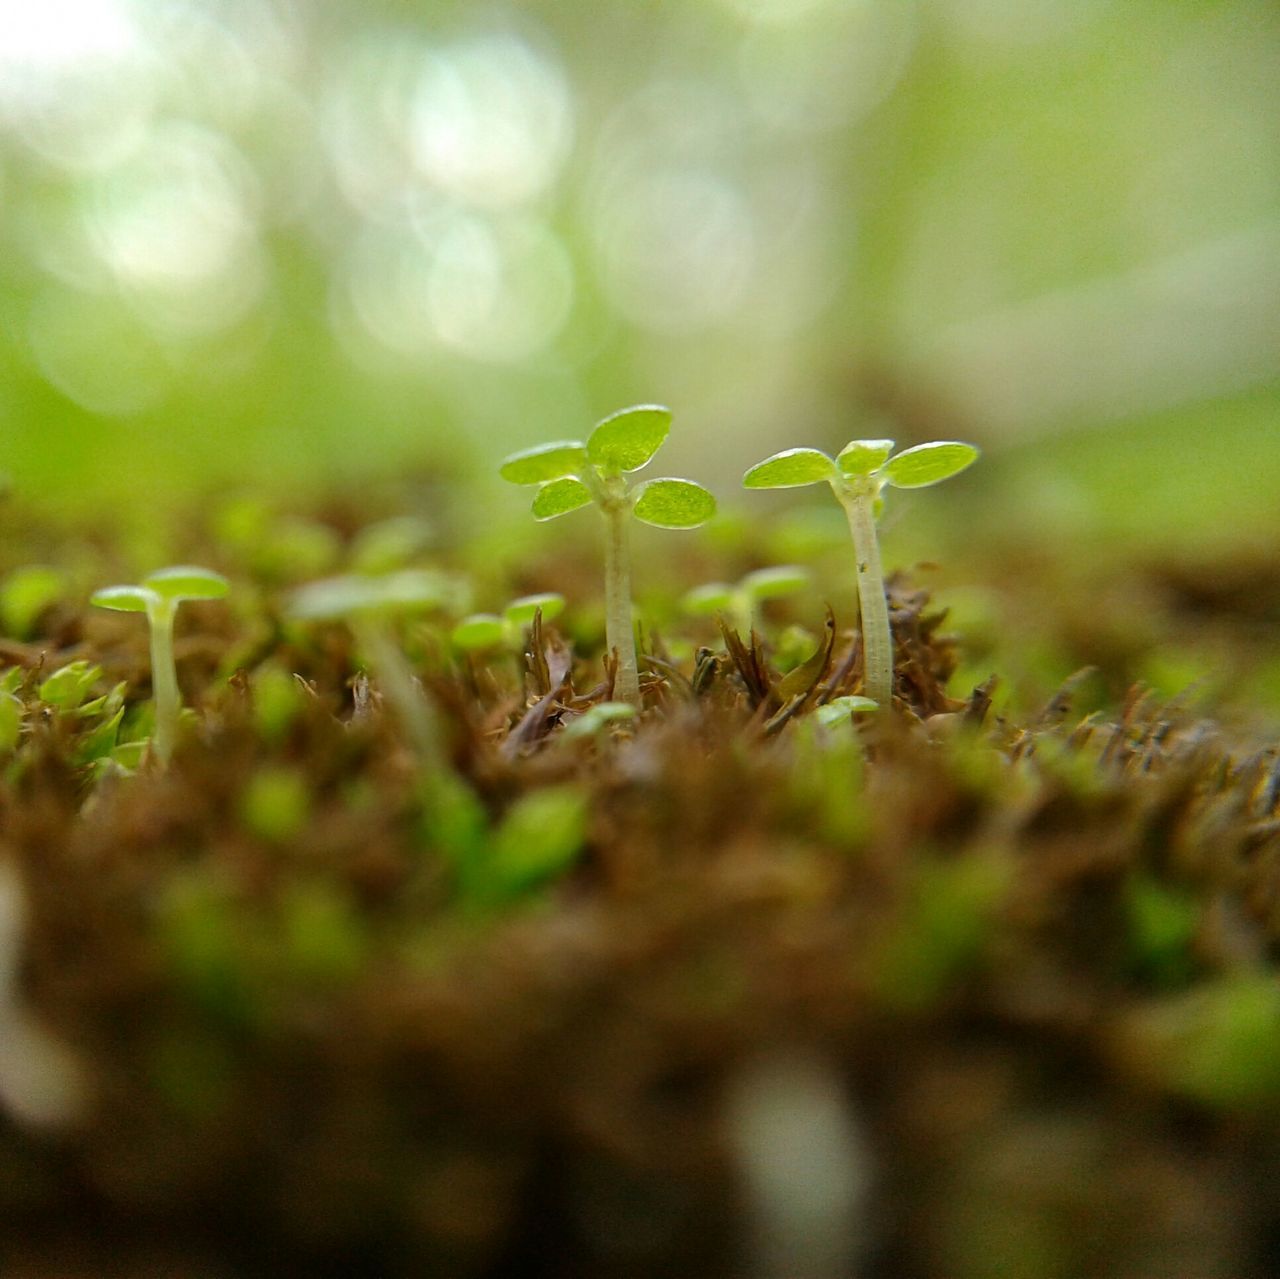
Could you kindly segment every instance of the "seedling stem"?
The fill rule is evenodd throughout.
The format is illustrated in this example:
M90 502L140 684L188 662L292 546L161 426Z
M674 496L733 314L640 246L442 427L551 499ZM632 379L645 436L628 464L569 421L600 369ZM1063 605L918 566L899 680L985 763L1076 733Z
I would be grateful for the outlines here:
M852 491L838 494L847 517L854 545L856 576L863 642L864 678L865 695L883 707L891 702L893 678L893 656L891 631L873 507L875 494L868 488L850 486Z

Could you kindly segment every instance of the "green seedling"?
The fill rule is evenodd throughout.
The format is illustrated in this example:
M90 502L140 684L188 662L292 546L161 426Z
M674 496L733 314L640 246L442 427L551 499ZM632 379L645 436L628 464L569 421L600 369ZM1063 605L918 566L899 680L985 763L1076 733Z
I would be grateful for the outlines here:
M853 540L864 655L864 692L882 708L891 705L893 682L893 646L875 523L883 487L916 488L934 485L959 473L979 457L979 450L970 444L950 441L923 444L892 455L894 442L887 439L851 440L835 459L820 450L796 447L771 456L747 471L742 482L749 489L798 487L826 480L845 510Z
M151 573L141 584L113 586L97 591L90 599L94 605L120 611L145 613L149 624L155 724L151 745L156 758L164 765L171 757L177 734L181 704L173 647L174 622L179 605L186 600L211 600L225 597L229 587L226 577L211 570L195 566L173 566Z
M580 741L596 737L609 725L618 724L634 720L636 713L635 707L630 703L614 701L606 701L594 705L565 725L562 735L565 740Z
M808 570L797 566L785 565L756 570L747 574L735 584L716 582L696 587L686 593L681 602L684 612L694 616L710 616L720 613L728 615L736 629L746 638L757 625L759 608L763 601L797 593L809 585L811 578Z
M556 593L543 593L519 597L508 604L501 615L486 613L476 613L463 618L453 630L451 638L455 646L466 651L474 651L497 647L516 648L521 645L528 630L540 609L544 622L552 620L562 612L565 605L564 597Z
M645 404L621 410L598 423L586 441L556 441L509 455L499 468L502 477L516 484L539 486L531 508L536 520L549 520L594 502L606 523L605 563L606 643L618 662L613 694L620 700L639 705L639 686L630 586L629 517L661 528L686 529L700 526L715 514L716 500L705 488L684 478L657 478L632 489L625 476L647 465L667 437L672 419L669 409Z
M404 570L383 576L345 575L311 583L294 591L287 604L289 615L301 620L346 621L355 636L358 647L376 675L381 690L398 717L424 764L440 769L444 763L435 708L410 666L395 636L395 622L403 616L435 609L450 600L455 585L442 575L428 570Z

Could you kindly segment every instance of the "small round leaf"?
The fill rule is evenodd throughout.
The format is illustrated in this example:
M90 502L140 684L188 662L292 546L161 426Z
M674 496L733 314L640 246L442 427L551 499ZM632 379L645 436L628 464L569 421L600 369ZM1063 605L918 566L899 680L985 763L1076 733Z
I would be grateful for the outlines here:
M715 582L706 584L693 588L682 597L681 606L684 612L694 616L708 616L718 612L726 612L733 607L734 588L726 583Z
M692 481L678 478L664 478L650 481L639 488L633 509L634 515L643 522L662 528L682 529L698 527L716 514L716 500L709 491Z
M837 698L817 708L814 713L818 723L825 727L830 727L843 722L848 722L851 715L876 711L880 706L872 699L855 695L850 695Z
M805 568L789 565L761 568L742 577L740 587L756 600L776 598L795 593L806 588L810 584L811 576Z
M558 593L550 592L523 596L511 601L504 610L504 616L508 624L518 627L530 626L540 609L544 621L550 621L560 614L565 606L565 598Z
M118 585L100 589L92 595L90 601L93 605L119 611L144 612L160 603L160 596L154 591L145 587L130 585Z
M586 463L586 447L581 441L557 441L536 446L511 454L502 463L499 470L500 477L517 484L538 484L578 473Z
M590 503L592 495L584 483L574 477L562 477L543 484L534 498L531 509L535 518L542 522L570 512Z
M633 471L647 464L665 440L670 429L672 415L670 409L655 405L642 405L624 409L605 418L594 428L586 444L589 461L603 473L610 474Z
M973 463L979 457L979 450L970 444L949 441L922 444L908 449L892 457L881 469L881 473L888 483L900 488L914 488L932 485L955 475Z
M631 703L612 701L607 701L596 704L580 715L566 723L563 730L564 740L580 740L597 735L607 724L633 720L636 716L637 710Z
M505 636L505 629L502 619L492 614L475 614L465 618L453 629L451 637L453 644L459 648L469 651L493 647L501 644Z
M837 457L837 463L844 474L854 476L869 475L883 465L894 448L894 441L887 439L863 439L850 441Z
M435 607L448 600L452 585L440 574L424 570L404 570L384 576L343 575L310 583L296 590L289 599L288 611L292 617L309 620L330 620L359 614L400 612Z
M156 571L144 578L142 584L164 599L173 600L211 600L226 597L229 587L228 580L220 573L198 566L183 565L164 568Z
M837 472L835 464L829 456L819 450L808 448L792 448L773 455L748 470L743 477L744 487L757 489L795 487L831 479Z

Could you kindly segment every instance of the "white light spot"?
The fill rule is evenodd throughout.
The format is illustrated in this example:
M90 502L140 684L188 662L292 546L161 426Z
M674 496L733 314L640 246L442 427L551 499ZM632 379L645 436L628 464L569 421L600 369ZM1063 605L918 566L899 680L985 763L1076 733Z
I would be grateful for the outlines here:
M173 126L152 136L145 151L99 184L91 226L101 254L123 288L170 330L188 336L216 332L242 316L260 294L265 266L249 207L253 202L252 179L242 157L222 137L194 127Z
M152 113L154 94L152 54L127 6L114 0L0 0L0 122L8 124L31 148L49 160L69 168L103 168L115 162L138 144Z
M426 56L412 100L409 133L411 151L420 171L454 196L482 207L508 207L530 201L548 188L560 172L570 144L572 120L567 84L561 71L517 36L505 34L474 39Z
M756 260L756 245L751 213L738 187L710 172L692 169L635 173L629 181L616 183L605 196L596 228L597 253L604 286L615 305L638 325L670 333L695 331L730 317L743 300Z

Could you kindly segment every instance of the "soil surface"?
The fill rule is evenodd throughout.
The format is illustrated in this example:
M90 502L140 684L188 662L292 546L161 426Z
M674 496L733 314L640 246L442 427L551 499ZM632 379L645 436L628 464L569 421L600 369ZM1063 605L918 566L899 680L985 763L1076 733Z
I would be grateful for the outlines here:
M814 627L815 659L784 672L772 638L703 632L704 647L647 638L643 713L589 732L571 727L611 693L608 665L581 634L536 624L522 653L459 656L434 624L410 622L400 635L437 725L442 766L428 767L343 626L288 623L268 577L244 573L233 601L183 609L178 672L193 716L167 769L127 740L150 698L142 620L57 600L1 652L21 723L0 783L0 1267L7 1279L303 1276L857 1276L861 1279L1263 1279L1280 1271L1280 751L1267 733L1225 723L1138 686L1086 713L1073 680L1041 706L995 713L992 681L957 699L945 690L965 651L925 592L903 578L891 583L898 700L892 715L823 711L862 687L859 635L832 617ZM1236 563L1231 572L1164 565L1134 570L1162 624L1210 626L1254 660L1280 597L1274 566ZM1140 665L1140 628L1063 610L1062 643L1123 683ZM102 667L81 699L59 705L47 678L74 659Z

